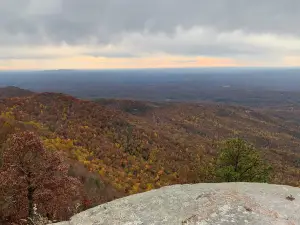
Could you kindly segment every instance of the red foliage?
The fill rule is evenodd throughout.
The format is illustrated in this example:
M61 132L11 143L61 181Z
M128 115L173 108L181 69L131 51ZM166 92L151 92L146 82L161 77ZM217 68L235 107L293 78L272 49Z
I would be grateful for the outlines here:
M0 172L0 217L3 223L6 221L18 221L23 218L32 217L35 203L39 214L46 215L56 219L65 219L72 214L72 210L67 211L66 209L74 206L77 196L80 196L79 192L80 188L80 182L76 179L68 176L68 170L69 166L63 162L62 156L56 153L45 150L39 138L33 132L23 132L11 136L7 142L3 152L3 165Z

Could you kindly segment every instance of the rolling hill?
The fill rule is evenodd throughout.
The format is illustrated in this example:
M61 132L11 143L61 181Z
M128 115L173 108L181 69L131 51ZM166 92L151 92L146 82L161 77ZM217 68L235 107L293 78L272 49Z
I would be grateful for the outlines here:
M20 97L25 96L29 96L33 94L34 92L16 87L12 86L10 86L6 87L0 88L0 99L3 98Z
M255 110L250 108L205 102L199 103L160 103L141 101L104 99L93 102L58 93L39 93L26 96L0 99L0 132L4 133L5 129L9 129L11 133L20 130L32 130L40 136L46 149L62 152L67 162L71 165L70 174L79 178L84 185L84 192L92 206L104 202L126 195L145 191L172 184L183 183L214 182L213 168L218 142L227 138L234 137L244 138L259 148L263 156L273 166L272 183L300 186L300 153L299 149L300 141L299 125L295 123L286 123L286 119L268 112Z

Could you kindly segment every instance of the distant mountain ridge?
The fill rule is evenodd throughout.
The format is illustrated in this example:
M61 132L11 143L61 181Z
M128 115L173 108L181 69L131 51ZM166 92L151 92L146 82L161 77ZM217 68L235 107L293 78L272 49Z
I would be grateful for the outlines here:
M298 84L300 83L300 69L292 68L272 69L254 68L256 69L244 68L201 68L196 69L164 69L152 70L150 69L140 70L61 70L10 72L0 72L0 86L6 85L12 85L38 92L59 92L66 93L79 98L91 99L104 98L113 98L132 99L144 101L196 102L203 101L211 101L223 103L244 105L250 107L259 107L283 105L287 106L296 105L300 106L300 89Z
M34 94L34 92L27 90L23 89L13 86L9 86L7 87L0 87L0 98L5 98L18 97L22 97L29 96L33 94Z

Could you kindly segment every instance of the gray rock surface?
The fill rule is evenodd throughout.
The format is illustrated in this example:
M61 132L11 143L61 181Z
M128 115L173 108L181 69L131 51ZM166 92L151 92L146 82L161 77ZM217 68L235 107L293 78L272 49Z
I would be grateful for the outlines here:
M236 224L279 225L300 225L300 188L276 185L251 183L233 183L184 185L175 185L119 199L96 207L80 213L72 217L70 221L58 223L55 225L161 225L217 225Z

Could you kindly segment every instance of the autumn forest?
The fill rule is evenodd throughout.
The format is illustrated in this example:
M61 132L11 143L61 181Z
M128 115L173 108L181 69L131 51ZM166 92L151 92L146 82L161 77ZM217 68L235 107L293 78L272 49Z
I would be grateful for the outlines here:
M50 220L67 220L71 215L86 209L117 198L173 184L208 182L218 182L216 169L218 149L221 142L230 138L238 138L252 144L258 151L260 155L270 166L271 170L268 182L278 184L285 184L293 186L300 186L300 142L299 121L297 121L297 109L291 113L251 108L241 106L207 102L189 103L176 103L107 99L85 100L58 93L36 93L12 87L0 89L0 161L0 224L26 224L27 218L37 212Z

